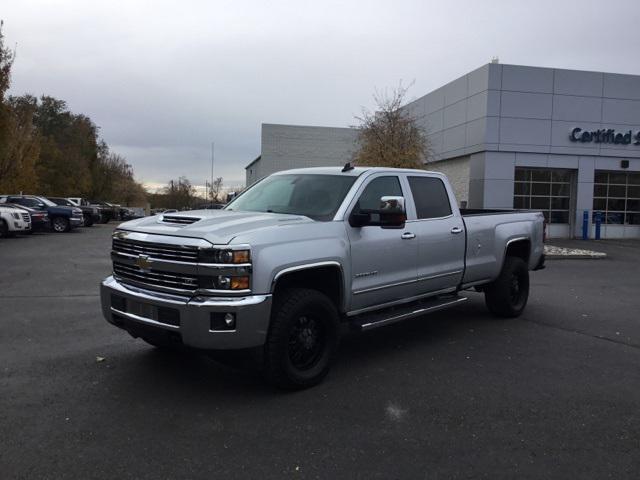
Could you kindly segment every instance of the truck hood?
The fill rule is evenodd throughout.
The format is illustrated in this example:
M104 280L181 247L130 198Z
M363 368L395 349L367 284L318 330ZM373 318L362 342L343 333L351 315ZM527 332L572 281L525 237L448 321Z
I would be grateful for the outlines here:
M306 216L283 214L255 212L239 212L223 210L198 210L158 215L134 220L122 224L117 228L151 234L175 236L204 239L214 244L229 244L235 236L256 233L262 230L298 224L315 222ZM173 219L191 223L173 223Z

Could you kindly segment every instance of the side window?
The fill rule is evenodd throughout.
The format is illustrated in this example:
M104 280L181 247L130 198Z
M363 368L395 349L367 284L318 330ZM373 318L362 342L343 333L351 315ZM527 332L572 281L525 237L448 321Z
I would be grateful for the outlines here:
M365 210L378 210L380 207L380 199L384 196L403 196L399 180L397 176L386 176L376 178L367 185L361 195L353 212L357 212ZM372 221L379 221L378 215L372 215Z
M382 196L402 196L402 191L398 177L394 176L389 176L385 177L379 177L371 181L365 188L358 201L358 210L366 210L370 209L377 210L380 206L380 200Z
M426 219L450 216L452 212L447 192L444 184L441 179L430 177L410 177L408 179L416 207L418 219Z

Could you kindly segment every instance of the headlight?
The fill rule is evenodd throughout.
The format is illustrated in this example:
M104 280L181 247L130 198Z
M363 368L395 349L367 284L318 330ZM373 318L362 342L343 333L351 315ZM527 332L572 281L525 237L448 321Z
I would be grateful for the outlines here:
M199 260L201 263L228 264L245 264L250 262L250 250L236 250L224 249L206 248L204 249L200 249L199 254Z
M12 213L13 218L17 219L18 221L21 218L19 213L14 213L16 212Z

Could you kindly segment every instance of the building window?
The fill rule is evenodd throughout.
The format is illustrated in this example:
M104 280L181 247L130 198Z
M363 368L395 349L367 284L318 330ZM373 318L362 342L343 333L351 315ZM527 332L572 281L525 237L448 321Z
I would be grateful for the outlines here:
M595 220L595 212L602 212L602 222L607 224L632 225L640 225L640 173L595 171L594 183L593 217Z
M544 215L546 222L553 224L570 224L570 218L572 191L572 171L561 169L538 169L517 167L515 171L514 194L514 209L541 211Z

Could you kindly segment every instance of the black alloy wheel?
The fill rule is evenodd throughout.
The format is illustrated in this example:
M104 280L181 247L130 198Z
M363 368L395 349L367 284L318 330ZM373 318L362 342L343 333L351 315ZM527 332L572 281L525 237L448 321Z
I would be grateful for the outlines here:
M328 372L338 344L338 312L332 300L319 291L302 288L290 288L276 293L267 340L264 347L264 372L267 380L278 387L290 390L308 388L320 382Z
M529 290L529 275L527 263L523 259L516 257L509 256L505 258L502 270L498 278L485 288L485 303L490 312L498 316L505 317L516 317L520 315L526 306L528 300Z
M320 358L324 349L324 345L326 341L326 334L322 322L310 316L301 316L293 323L289 340L289 360L295 369L306 370L314 366Z

